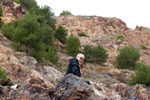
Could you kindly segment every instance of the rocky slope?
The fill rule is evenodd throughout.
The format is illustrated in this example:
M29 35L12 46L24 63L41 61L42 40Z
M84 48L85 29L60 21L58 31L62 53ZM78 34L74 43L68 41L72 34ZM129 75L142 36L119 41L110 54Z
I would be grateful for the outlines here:
M10 80L10 81L7 82L7 79L6 82L0 79L0 84L3 86L11 86L15 84L20 84L24 91L27 91L28 88L25 86L30 85L32 91L34 88L35 87L40 89L40 88L44 89L41 91L46 91L41 93L43 94L46 93L47 95L47 90L49 93L49 90L54 90L56 83L57 78L58 80L62 78L62 76L63 76L61 72L55 69L54 69L52 65L47 63L48 64L40 64L32 57L31 57L24 53L14 51L13 49L9 47L9 43L12 41L7 40L0 32L0 65L2 68L6 73ZM2 94L0 94L3 98L6 97L11 98L10 95L5 94L5 92L7 93L7 89L2 89ZM9 82L13 83L9 85L8 82ZM20 94L21 93L17 93L18 97ZM36 89L34 92L38 92ZM34 99L34 94L32 94L32 95ZM9 92L8 93L10 93L10 90L8 89ZM18 100L16 99L11 99L14 100ZM30 93L27 95L31 95ZM0 87L3 88L5 87ZM30 99L25 99L28 100ZM25 87L27 88L24 88Z
M60 16L56 17L57 25L61 25L66 28L69 36L71 33L77 36L77 32L85 32L90 37L79 37L81 42L82 46L88 44L92 46L101 45L106 49L109 55L109 58L106 64L108 67L102 67L98 65L90 64L86 64L87 70L82 70L83 78L91 77L89 79L92 85L90 86L84 83L84 79L80 78L71 75L63 78L65 71L67 67L68 61L71 57L59 52L58 53L60 56L60 60L59 62L62 68L58 68L50 63L38 63L34 58L29 56L25 53L17 52L11 48L10 48L9 44L11 41L9 40L0 33L0 65L5 71L9 78L8 80L0 80L0 98L8 100L29 100L33 99L40 100L52 100L53 93L54 91L54 96L53 100L60 100L65 98L69 98L70 100L79 99L97 100L99 99L118 100L122 99L127 100L132 96L138 97L143 100L148 100L150 97L150 88L143 85L138 84L134 86L129 86L123 83L128 80L130 75L135 72L124 70L119 70L116 68L114 68L115 58L120 48L125 45L132 45L139 49L142 55L140 60L145 62L145 63L149 64L149 49L150 45L149 40L149 29L145 27L139 27L137 26L135 30L129 29L124 22L117 18L108 18L93 16ZM2 18L5 23L8 23L22 17L25 12L21 7L21 5L18 5L11 0L0 0L0 5L4 11L4 15ZM22 86L18 89L14 89L10 86L18 84ZM148 48L148 50L143 50L139 47L142 45L146 45ZM121 34L126 38L117 40L117 36ZM55 45L60 46L65 46L58 41L57 40ZM60 81L58 84L59 79ZM56 87L55 86L58 83Z

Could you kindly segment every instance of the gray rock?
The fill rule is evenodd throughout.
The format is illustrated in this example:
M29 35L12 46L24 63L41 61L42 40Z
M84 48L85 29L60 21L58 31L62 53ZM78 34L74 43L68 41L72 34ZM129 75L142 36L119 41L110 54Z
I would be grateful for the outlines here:
M60 80L60 81L57 85L54 92L53 99L54 100L100 100L98 99L99 97L99 96L95 94L94 95L94 91L92 87L86 83L86 81L81 78L76 76L72 74L69 74Z

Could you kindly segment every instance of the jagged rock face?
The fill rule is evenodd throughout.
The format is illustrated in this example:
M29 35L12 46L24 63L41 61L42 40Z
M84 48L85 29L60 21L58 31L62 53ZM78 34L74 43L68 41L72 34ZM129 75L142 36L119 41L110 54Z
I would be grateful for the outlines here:
M0 0L0 6L1 6L3 10L3 14L2 19L4 23L8 23L13 21L17 19L22 17L24 15L26 11L21 7L21 5L16 3L12 0Z
M148 27L140 26L141 27L137 26L136 26L135 30L140 31L147 33L149 33L150 31L150 29Z
M94 94L94 90L92 89L91 85L88 85L83 79L73 75L74 74L70 74L66 76L61 80L60 81L56 87L55 89L54 96L53 100L98 100L101 98L98 95ZM93 96L94 95L96 96Z

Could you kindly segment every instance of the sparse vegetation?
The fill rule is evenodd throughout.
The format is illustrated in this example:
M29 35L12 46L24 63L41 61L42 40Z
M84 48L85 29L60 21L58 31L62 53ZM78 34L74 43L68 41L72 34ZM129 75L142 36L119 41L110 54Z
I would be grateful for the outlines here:
M79 31L78 36L82 37L82 36L86 37L90 37L83 32L80 32Z
M0 65L0 79L4 79L3 80L7 79L7 76L4 70L3 71Z
M124 36L123 35L119 35L118 34L117 39L124 39Z
M100 64L105 63L107 58L108 58L108 54L107 54L105 49L101 46L99 45L94 48L93 48L88 45L87 44L84 48L84 52L85 56L87 62L97 63Z
M57 29L56 30L55 35L54 33L55 38L57 38L60 42L65 43L66 43L67 35L67 33L64 27L60 25L59 25Z
M132 69L133 68L134 69L136 65L136 62L139 60L140 54L138 50L131 46L126 46L122 48L121 48L119 53L117 57L116 58L117 62L117 66L116 64L117 68L127 69L125 68L131 68Z
M147 47L145 45L141 45L141 48L145 50L147 50Z
M66 45L67 54L71 56L76 56L80 51L81 44L79 38L75 36L72 34L68 37Z
M97 82L103 83L106 84L106 87L111 88L111 85L119 82L112 77L107 74L99 72L100 71L97 71L94 69L90 67L90 69L89 70L85 70L86 72L85 71L86 75L87 76L83 76L84 78L88 78L86 79L96 83Z
M73 15L70 11L66 10L68 11L64 11L64 9L60 14L60 16L67 15Z
M62 69L62 63L58 63L57 66L59 69Z
M3 22L1 18L0 19L0 29L2 27L4 23ZM3 16L3 10L0 6L0 16Z
M144 63L140 63L136 68L136 73L131 76L131 80L132 79L130 83L131 85L140 84L145 84L146 86L150 86L150 65L145 65Z

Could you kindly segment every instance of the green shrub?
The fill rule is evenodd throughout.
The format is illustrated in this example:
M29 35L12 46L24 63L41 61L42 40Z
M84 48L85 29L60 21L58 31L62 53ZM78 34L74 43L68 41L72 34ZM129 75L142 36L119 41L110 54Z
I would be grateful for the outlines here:
M11 44L10 42L10 46L14 48L15 50L24 52L28 49L26 47L21 45L21 44L16 42L12 42Z
M50 7L45 5L46 6L41 7L39 11L37 12L40 13L36 15L44 16L44 17L46 20L46 24L50 26L51 28L55 30L56 25L55 27L56 21L54 18L55 16L53 11Z
M87 44L84 48L84 54L87 62L88 61L89 62L101 64L106 62L107 57L108 59L108 54L107 54L105 49L101 46L99 45L94 48L92 48L88 45Z
M67 10L68 11L62 11L60 14L60 16L67 15L72 15L72 13Z
M28 10L32 8L37 6L37 2L34 0L19 0L19 1L23 8L27 9Z
M65 43L67 38L67 33L64 27L63 27L59 25L57 29L56 30L55 35L54 33L55 38L57 38L60 42Z
M83 52L85 56L85 61L89 61L93 58L92 57L93 48L88 45L85 45Z
M13 24L14 23L7 23L9 24L4 24L2 30L3 35L9 39L12 39L13 35L14 31L15 33L15 28Z
M116 56L117 63L117 67L120 68L125 68L123 69L128 68L134 68L136 66L136 62L139 60L140 54L138 50L131 46L126 46L122 48L121 48L119 53L117 57Z
M119 35L118 34L117 39L124 39L124 36L123 35Z
M56 53L57 51L54 45L54 34L56 21L54 18L55 16L50 7L46 6L40 8L37 4L35 0L19 0L21 5L26 9L28 10L28 13L23 17L12 23L5 24L2 28L2 34L14 42L13 43L9 44L17 50L21 51L25 51L30 55L36 58L37 61L40 61L47 60L55 64L59 61L58 60L59 56ZM18 0L16 0L17 3Z
M7 75L6 75L4 70L1 69L1 65L0 67L0 79L5 79L3 80L7 79Z
M43 17L35 15L29 13L25 15L25 16L13 23L6 24L2 29L2 33L5 34L3 35L12 40L13 40L14 43L10 44L17 50L21 51L25 51L31 55L31 56L35 57L37 61L47 60L53 63L57 63L58 61L58 56L56 53L57 51L55 47L54 46L54 39L53 37L54 31L51 27L44 23L45 20L44 19L42 24L42 21L40 24L40 22Z
M3 10L0 6L0 16L3 16Z
M50 7L45 5L46 6L42 6L41 8L37 6L34 7L29 10L30 13L33 14L40 16L42 17L39 19L38 18L38 22L42 24L42 25L46 24L50 26L51 28L55 30L56 26L55 27L56 21L54 18L55 17L54 13Z
M67 54L71 56L75 56L81 51L79 50L81 45L79 38L75 36L72 34L68 37L66 45L66 48Z
M104 48L101 46L99 45L93 49L92 57L91 61L95 63L105 63L107 58L108 58L108 54L106 54L106 52Z
M59 60L59 56L56 54L57 50L57 49L53 47L49 47L47 55L46 54L47 60L49 60L50 62L54 62L52 63L57 64Z
M147 50L147 47L145 45L141 45L141 48L145 50Z
M3 22L1 18L0 19L0 29L2 27L4 23Z
M90 37L83 32L80 32L79 31L78 36L82 37L82 36L86 37Z
M2 27L4 23L3 22L1 18L0 19L0 29ZM0 16L3 16L3 10L0 6Z
M146 86L150 86L150 65L145 65L144 63L140 63L136 68L136 73L131 76L131 80L132 79L130 83L131 85L140 84L145 84Z

